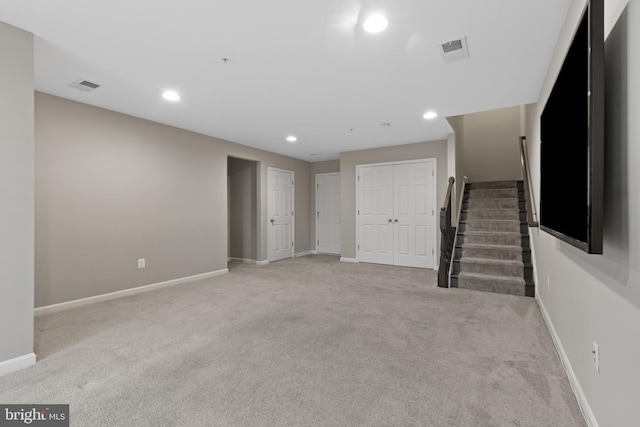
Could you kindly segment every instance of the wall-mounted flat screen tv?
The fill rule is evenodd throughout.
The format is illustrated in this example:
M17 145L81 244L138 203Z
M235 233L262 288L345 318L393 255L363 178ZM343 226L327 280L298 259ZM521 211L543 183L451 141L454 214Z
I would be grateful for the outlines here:
M604 117L604 0L589 0L541 116L541 170L540 225L543 230L564 241L588 253L601 254L603 249Z

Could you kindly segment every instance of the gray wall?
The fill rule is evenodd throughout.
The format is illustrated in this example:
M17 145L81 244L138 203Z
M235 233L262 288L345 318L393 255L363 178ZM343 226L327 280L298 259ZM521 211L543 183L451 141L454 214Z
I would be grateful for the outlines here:
M228 162L228 192L229 208L229 257L251 260L256 260L258 239L257 234L257 162L229 157Z
M0 70L0 156L0 362L33 353L34 241L34 166L33 162L34 140L33 124L34 118L33 91L33 35L0 22L0 55L2 62Z
M317 210L316 205L316 175L324 173L340 172L340 160L332 160L330 161L315 162L310 164L310 169L309 190L311 207L310 208L310 227L309 231L311 246L312 250L317 250L316 225L316 214Z
M464 115L463 121L464 131L463 165L464 173L468 178L470 182L476 182L506 180L521 180L521 171L519 141L521 135L520 126L520 106Z
M431 158L436 158L437 178L436 210L443 204L447 186L447 140L421 143L341 153L340 167L341 177L341 187L342 257L349 258L356 258L356 165L378 163ZM439 245L440 233L436 232L437 237L436 254L436 260L439 256ZM439 230L439 223L437 223L437 230Z
M588 255L540 230L532 229L532 244L536 259L537 273L537 291L540 304L547 312L578 385L578 393L584 396L599 426L636 426L640 417L639 393L640 375L640 251L640 131L637 120L640 112L640 1L623 2L606 0L605 4L607 29L606 46L606 118L604 255ZM539 118L561 64L585 2L573 0L571 5L538 102L527 107L527 140L536 204L540 199L540 147ZM595 372L591 352L593 340L600 345L600 373Z
M36 167L36 307L97 295L223 269L227 268L227 156L259 161L258 236L258 259L267 260L267 167L274 167L295 171L296 252L309 250L309 163L52 96L35 92ZM137 269L137 258L146 258L146 269Z

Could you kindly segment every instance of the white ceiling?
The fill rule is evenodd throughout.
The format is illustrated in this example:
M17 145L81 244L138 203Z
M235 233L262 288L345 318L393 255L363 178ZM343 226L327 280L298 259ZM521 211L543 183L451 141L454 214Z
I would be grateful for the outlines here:
M327 160L344 151L445 139L451 131L445 117L536 102L570 0L232 0L116 0L89 2L85 0L0 0L0 20L35 34L35 87L39 91L309 161ZM470 57L445 64L438 44L466 35ZM361 22L373 11L382 12L390 21L386 31L376 34L364 33ZM67 85L81 78L103 85L94 93L83 93ZM175 89L183 98L173 104L160 97L164 89ZM428 121L421 117L428 110L437 110L439 118ZM284 138L292 133L299 138L296 144L287 143Z

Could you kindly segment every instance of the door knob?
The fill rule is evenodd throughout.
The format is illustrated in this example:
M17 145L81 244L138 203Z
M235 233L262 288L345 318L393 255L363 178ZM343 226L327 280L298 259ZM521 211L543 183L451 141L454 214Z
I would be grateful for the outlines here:
M389 218L388 221L390 223L392 223L392 219Z
M398 223L398 219L395 219L394 222L397 223Z
M275 222L275 219L272 218L270 221L272 224L272 226Z

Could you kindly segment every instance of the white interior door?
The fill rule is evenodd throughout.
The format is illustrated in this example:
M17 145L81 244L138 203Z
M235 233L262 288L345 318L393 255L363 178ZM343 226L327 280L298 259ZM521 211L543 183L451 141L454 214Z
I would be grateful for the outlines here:
M394 206L395 210L394 221L394 265L427 268L433 268L435 253L434 247L435 235L435 210L433 204L433 180L434 170L432 162L403 164L394 166Z
M268 170L268 202L269 220L268 229L269 251L269 259L271 262L294 257L294 194L293 190L294 186L294 172L270 168Z
M359 261L372 263L393 264L394 260L393 239L393 166L377 166L373 167L363 167L359 169L358 193L359 197L359 213L358 217L359 229Z
M425 268L435 268L436 219L435 214L435 160L428 160L423 162L409 162L390 165L366 166L358 168L358 261L366 262Z
M316 208L317 238L317 251L320 253L335 254L341 254L341 223L340 200L340 173L332 173L330 174L320 174L316 175Z

